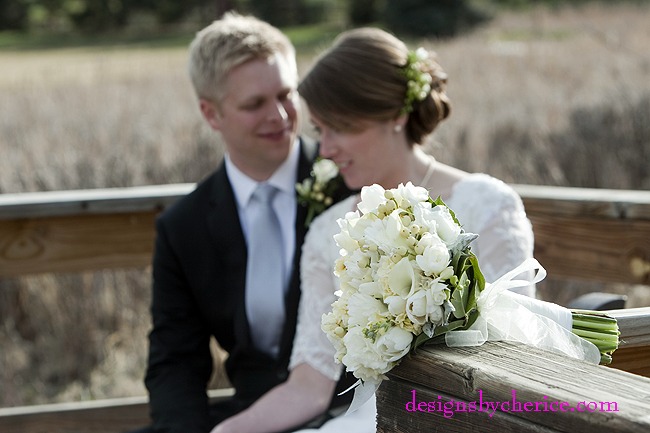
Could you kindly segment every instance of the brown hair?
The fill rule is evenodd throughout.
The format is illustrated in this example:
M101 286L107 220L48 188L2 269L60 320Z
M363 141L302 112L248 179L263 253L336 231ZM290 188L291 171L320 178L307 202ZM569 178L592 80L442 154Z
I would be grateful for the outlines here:
M386 121L397 118L403 110L408 84L404 71L409 50L406 45L393 35L376 28L361 28L342 33L331 48L322 54L300 84L298 90L307 103L311 112L331 127L344 131L357 131L361 128L355 121L361 119ZM409 144L420 143L443 120L450 114L450 102L445 92L446 75L431 52L429 58L424 64L423 71L432 75L431 90L422 101L415 101L405 128Z

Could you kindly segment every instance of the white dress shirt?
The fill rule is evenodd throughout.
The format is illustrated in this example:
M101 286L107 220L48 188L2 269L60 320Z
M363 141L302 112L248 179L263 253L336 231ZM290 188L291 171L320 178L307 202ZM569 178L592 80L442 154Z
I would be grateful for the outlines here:
M266 182L275 187L279 190L274 199L273 206L277 216L280 221L285 254L284 260L285 274L290 279L295 248L295 232L297 201L295 189L300 151L299 140L296 140L285 161ZM258 183L239 170L226 153L225 162L227 175L233 189L243 232L248 245L248 228L250 219L246 211L249 200Z

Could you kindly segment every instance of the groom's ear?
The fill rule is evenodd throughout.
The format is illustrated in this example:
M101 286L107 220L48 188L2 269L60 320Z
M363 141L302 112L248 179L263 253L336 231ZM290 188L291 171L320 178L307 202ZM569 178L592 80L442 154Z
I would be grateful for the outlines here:
M222 118L220 113L219 108L216 103L208 99L200 98L199 101L199 107L202 114L205 120L206 120L213 130L218 131L221 129L221 120Z

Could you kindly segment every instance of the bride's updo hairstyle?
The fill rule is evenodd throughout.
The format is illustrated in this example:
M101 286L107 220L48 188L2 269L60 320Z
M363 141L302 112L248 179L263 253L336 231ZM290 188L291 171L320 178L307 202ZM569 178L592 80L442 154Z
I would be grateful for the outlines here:
M409 144L421 143L450 113L450 102L445 92L447 76L435 59L435 55L419 49L417 53L408 50L407 46L395 36L376 28L361 28L344 32L337 38L332 47L321 55L297 88L307 103L312 114L334 129L349 132L359 132L364 129L359 120L389 121L407 113L409 117L405 129Z

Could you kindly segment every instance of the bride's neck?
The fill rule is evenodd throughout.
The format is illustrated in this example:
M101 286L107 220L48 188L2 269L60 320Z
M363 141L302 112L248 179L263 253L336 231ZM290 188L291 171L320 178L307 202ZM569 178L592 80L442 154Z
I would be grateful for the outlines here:
M430 181L433 171L433 162L435 161L432 156L425 153L417 144L409 153L407 158L407 162L404 166L407 168L402 183L411 182L417 186L426 186Z

